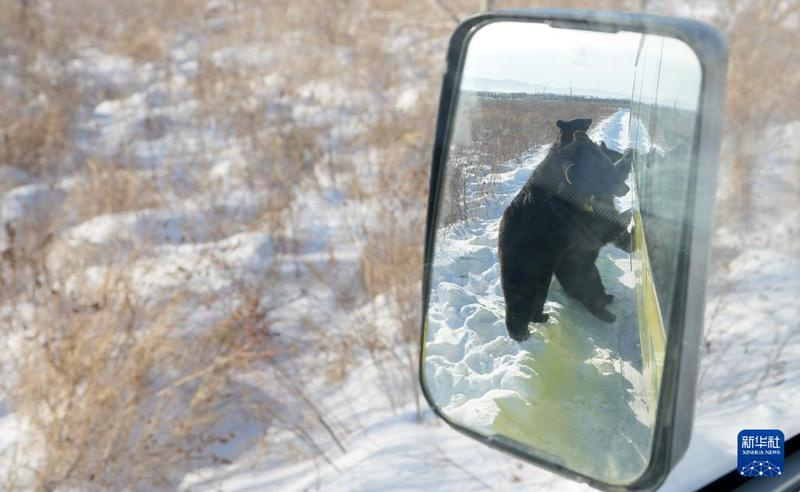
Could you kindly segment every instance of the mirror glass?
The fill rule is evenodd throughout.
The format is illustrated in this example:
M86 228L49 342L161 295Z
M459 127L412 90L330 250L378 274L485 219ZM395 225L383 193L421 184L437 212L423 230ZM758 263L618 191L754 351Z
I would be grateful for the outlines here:
M527 22L499 21L481 26L469 40L458 88L439 197L423 348L423 380L429 398L448 421L522 453L609 484L633 482L649 464L672 299L683 248L692 152L702 72L697 56L682 40L633 32L594 32Z

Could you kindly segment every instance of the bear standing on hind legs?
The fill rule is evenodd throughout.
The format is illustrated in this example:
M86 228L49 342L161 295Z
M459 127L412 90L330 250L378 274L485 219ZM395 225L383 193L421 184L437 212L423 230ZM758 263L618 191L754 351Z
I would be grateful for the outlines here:
M593 247L571 248L556 268L554 275L570 297L582 303L596 318L609 323L616 321L616 316L606 308L615 298L607 293L596 265L600 250L606 243L612 241L621 249L630 253L630 233L626 230L631 218L630 210L621 214L615 208L613 197L595 197L591 205L592 212L596 215L596 219L588 223L588 233L602 240ZM616 178L622 194L627 193L628 189L625 182L631 170L634 152L630 149L623 154L610 149L601 141L600 148L615 164ZM551 148L551 152L570 142L575 131L587 131L593 121L587 117L570 120L558 120L556 124L560 133Z
M595 247L571 249L555 270L555 275L567 294L582 303L596 318L609 323L616 321L616 316L606 308L615 298L606 292L596 264L600 250L607 242L613 242L621 249L629 253L631 248L631 239L627 227L631 220L631 211L619 213L614 204L613 197L598 197L593 201L592 210L597 219L590 223L590 232L604 242ZM615 164L615 170L621 193L628 191L625 181L630 172L634 155L630 148L624 154L608 149L602 141L600 148Z
M572 142L551 151L538 167L505 211L501 220L499 235L499 255L502 287L506 303L506 325L511 337L518 341L526 340L529 336L528 325L530 321L541 322L548 320L543 307L554 271L567 253L576 248L600 248L602 240L589 233L595 218L589 207L592 197L608 197L621 192L613 163L583 131L573 132Z

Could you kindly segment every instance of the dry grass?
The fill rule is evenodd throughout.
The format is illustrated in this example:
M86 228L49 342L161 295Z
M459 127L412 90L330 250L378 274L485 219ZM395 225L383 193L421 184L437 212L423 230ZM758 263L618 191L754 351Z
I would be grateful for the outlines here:
M380 38L361 36L358 29L374 28L369 8L330 22L321 1L311 28L304 12L289 1L266 6L247 1L206 11L200 4L151 1L135 6L118 6L87 0L66 6L33 2L10 6L2 19L17 50L27 56L12 74L46 92L44 100L0 91L7 118L0 121L6 144L2 149L4 160L54 183L69 176L62 203L26 229L36 230L34 239L23 238L21 223L8 223L0 278L14 311L2 321L2 332L21 341L6 353L12 375L5 382L5 402L26 422L30 447L21 452L33 481L18 473L13 479L43 490L66 488L171 488L192 468L226 462L216 451L247 420L267 436L283 430L296 436L295 451L327 459L326 440L339 444L338 432L306 391L310 374L325 374L333 382L347 379L351 362L368 352L388 377L401 373L402 392L387 382L386 390L400 409L415 391L418 280L422 221L408 216L423 216L433 110L433 99L400 116L388 99L370 115L352 119L364 129L355 135L331 138L335 119L311 123L297 119L294 109L299 99L312 108L328 105L316 95L299 94L298 87L312 78L331 79L336 86L372 91L389 89L401 72L374 71L375 64L387 56ZM244 230L269 232L275 255L292 255L303 245L295 235L295 203L302 194L321 191L320 174L369 201L382 196L380 215L388 222L385 234L373 234L372 225L361 224L366 240L363 264L351 279L361 288L338 289L337 309L358 311L359 330L342 334L340 347L324 365L301 357L297 342L328 348L332 334L302 313L276 316L302 335L283 339L272 332L273 315L262 303L279 306L294 277L284 278L279 262L260 280L233 281L231 289L209 294L194 291L187 277L186 288L168 289L156 303L133 281L158 245L117 243L72 248L60 238L67 227L97 216L160 209L181 211L182 202L206 192L212 209L226 200L226 188L206 176L227 150L212 131L240 149L243 166L222 175L227 180L246 183L260 200L253 211L232 222L223 211L205 240L216 240ZM198 106L192 126L175 136L171 114L149 113L138 131L126 136L115 154L74 146L82 118L101 101L128 98L135 87L82 80L64 66L90 46L130 59L135 70L154 70L155 82L165 82L167 102L183 96L168 83L173 75L168 51L186 31L198 36L197 74L187 85ZM222 62L212 54L227 47L261 42L280 47L274 56L267 53L279 85L262 85L265 62ZM199 142L199 148L167 156L156 171L133 152L136 142L157 142L164 137ZM387 150L373 177L365 180L354 169L349 152L376 145ZM333 256L328 270L297 264L320 285L337 286L343 273ZM355 61L347 74L327 52L338 45ZM60 79L50 80L35 60L41 56L55 60ZM312 48L302 60L291 53L296 42ZM240 381L255 376L266 389L257 391ZM248 273L223 265L224 276L234 279ZM209 309L209 319L200 323L192 316L196 309ZM363 310L364 302L383 298L386 304ZM385 319L399 320L401 331L386 325ZM179 176L178 186L169 189L168 176ZM53 27L42 37L35 26ZM388 17L374 20L387 26L395 21ZM346 99L339 111L352 111ZM341 8L353 8L355 2L342 2ZM396 7L383 6L394 17ZM258 442L258 434L242 442Z
M482 162L493 168L500 164L521 156L537 146L554 141L560 132L555 123L558 119L591 118L595 124L618 110L621 105L606 101L576 98L572 100L563 99L554 101L522 100L501 100L478 97L463 98L457 120L470 123L458 125L459 131L470 130L468 135L457 134L454 138L457 146L454 157L458 158L462 154L479 155Z
M35 310L26 338L32 341L23 344L10 394L16 409L27 417L42 455L34 466L37 488L45 490L68 487L114 488L120 484L148 484L167 488L193 461L224 460L208 449L233 437L223 423L246 406L252 395L240 390L233 379L238 371L272 360L279 350L272 340L266 313L247 303L228 313L204 332L187 338L177 331L187 321L180 313L180 293L155 310L131 300L125 277L109 274L102 285L79 301L59 292L41 293L44 302Z
M117 164L120 161L103 162L94 157L88 157L85 162L85 173L79 176L75 183L69 190L66 206L75 211L83 220L104 214L119 213L156 207L162 202L155 183L145 173L137 172L128 165Z
M772 146L767 133L776 126L800 118L800 105L796 93L800 85L800 72L796 68L796 55L794 47L800 43L800 30L798 26L800 1L766 1L762 2L729 2L722 6L716 22L726 34L729 43L730 55L726 100L723 154L722 185L719 192L722 214L718 214L724 224L734 223L746 228L751 227L753 194L759 191L752 188L754 167L759 165L761 149Z

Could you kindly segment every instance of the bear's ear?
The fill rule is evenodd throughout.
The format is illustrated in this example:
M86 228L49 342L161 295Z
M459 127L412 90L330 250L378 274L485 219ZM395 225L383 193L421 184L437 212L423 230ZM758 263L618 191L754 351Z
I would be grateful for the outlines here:
M557 127L563 130L564 128L565 123L564 121L559 119L556 123Z
M563 177L566 182L571 185L573 184L572 179L571 181L570 173L575 164L574 162L570 161L566 162L562 170Z
M601 149L604 151L608 150L607 149L607 147L604 141L601 141Z
M584 121L585 125L585 129L588 129L591 125L593 120L590 118L586 118Z

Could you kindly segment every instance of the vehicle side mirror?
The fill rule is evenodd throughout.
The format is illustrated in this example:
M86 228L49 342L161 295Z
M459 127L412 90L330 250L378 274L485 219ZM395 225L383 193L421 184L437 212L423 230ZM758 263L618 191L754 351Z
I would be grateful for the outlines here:
M423 391L434 412L456 429L484 443L564 475L605 489L655 489L685 452L691 432L714 199L727 52L718 30L693 20L608 12L528 10L484 13L465 20L452 35L441 96L432 169L425 250L420 375Z

